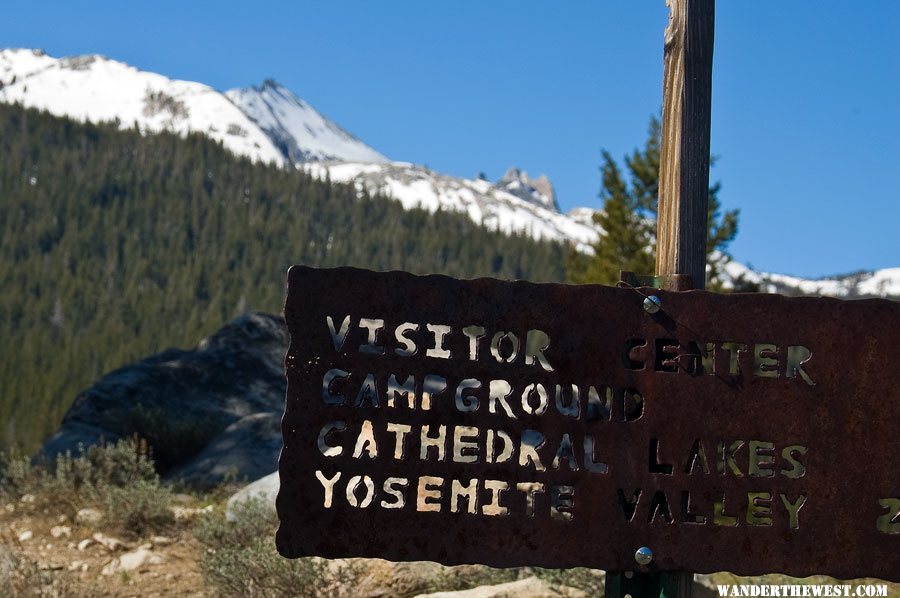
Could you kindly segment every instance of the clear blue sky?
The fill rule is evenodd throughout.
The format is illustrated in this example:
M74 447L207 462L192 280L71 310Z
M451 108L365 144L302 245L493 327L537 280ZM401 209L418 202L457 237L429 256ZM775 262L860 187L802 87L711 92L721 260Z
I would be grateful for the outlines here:
M552 3L525 0L301 1L255 4L222 0L215 2L7 2L0 25L0 46L40 47L54 55L101 53L145 69L226 89L275 78L362 139L392 158L411 161L454 175L473 176L481 170L496 179L511 165L552 178L564 210L580 205L598 206L600 149L605 147L618 157L644 142L648 120L661 106L662 36L668 13L663 0L572 0ZM741 210L741 231L731 250L736 258L760 269L810 276L900 265L900 190L900 3L891 0L843 1L831 0L719 1L717 8L711 150L721 157L711 176L721 181L724 206Z

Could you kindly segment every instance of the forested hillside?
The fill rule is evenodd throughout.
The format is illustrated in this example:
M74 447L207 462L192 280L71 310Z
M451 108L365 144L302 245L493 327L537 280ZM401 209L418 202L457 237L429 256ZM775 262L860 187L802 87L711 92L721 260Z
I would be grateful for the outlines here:
M300 172L261 165L234 156L204 136L144 135L106 125L80 124L16 106L0 105L0 350L0 438L6 446L14 443L29 451L54 430L76 394L104 372L170 346L187 347L246 309L281 312L286 268L294 263L322 266L349 265L379 269L401 269L418 273L438 272L461 277L486 276L552 281L563 279L564 247L477 228L465 215L404 209L400 203L359 192L354 187L315 180Z

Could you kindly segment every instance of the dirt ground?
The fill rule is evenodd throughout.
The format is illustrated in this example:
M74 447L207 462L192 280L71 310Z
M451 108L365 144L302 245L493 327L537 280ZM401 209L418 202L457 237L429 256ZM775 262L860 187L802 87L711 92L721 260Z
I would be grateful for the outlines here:
M173 596L198 597L215 595L206 584L200 566L205 548L191 533L197 519L212 507L195 505L176 507L176 523L160 535L155 534L138 537L124 537L104 528L102 520L92 523L82 518L68 516L44 502L41 507L28 495L17 501L0 503L0 596L95 597L150 597ZM371 558L366 583L357 588L360 596L413 595L405 590L421 585L422 579L440 576L440 566L434 563L393 563ZM833 579L824 577L798 580L779 575L770 575L753 578L741 578L725 573L695 577L695 588L713 596L715 584L758 584L835 583ZM900 584L889 583L888 596L900 596ZM857 580L850 584L883 583L877 580ZM458 567L457 574L465 574L464 567Z
M132 596L208 596L199 566L204 548L191 533L191 511L162 536L127 538L113 534L104 529L102 523L77 522L48 508L36 508L26 499L22 501L0 505L0 581L9 584L0 594L12 589L12 595L125 597Z

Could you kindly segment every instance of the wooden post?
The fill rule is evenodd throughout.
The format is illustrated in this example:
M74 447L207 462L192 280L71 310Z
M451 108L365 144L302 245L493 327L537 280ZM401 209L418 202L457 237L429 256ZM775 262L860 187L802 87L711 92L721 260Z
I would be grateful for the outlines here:
M706 249L708 230L708 207L711 87L714 28L714 0L665 0L670 9L670 19L665 32L662 134L660 160L656 276L659 285L677 291L706 288ZM627 595L637 598L691 598L693 585L693 574L689 572L656 571L645 573L609 573L606 580L606 598L623 598Z
M670 10L670 19L665 33L662 134L660 164L656 275L686 274L691 277L694 289L705 289L709 174L711 90L714 29L714 0L666 0Z
M706 281L706 255L708 232L708 217L712 71L715 0L666 0L670 10L670 19L665 31L662 132L660 161L656 272L657 276L688 275L693 288L704 289ZM672 579L677 598L689 598L692 592L693 573L673 572Z

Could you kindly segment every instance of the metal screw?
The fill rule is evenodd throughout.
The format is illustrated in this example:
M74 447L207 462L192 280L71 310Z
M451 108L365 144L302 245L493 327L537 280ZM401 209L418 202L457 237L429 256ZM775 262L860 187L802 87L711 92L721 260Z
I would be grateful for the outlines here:
M645 298L642 304L644 311L650 314L655 314L660 310L661 306L661 301L658 296L652 295Z
M652 550L648 547L640 547L635 554L635 559L638 564L643 565L648 565L653 559L653 555Z

